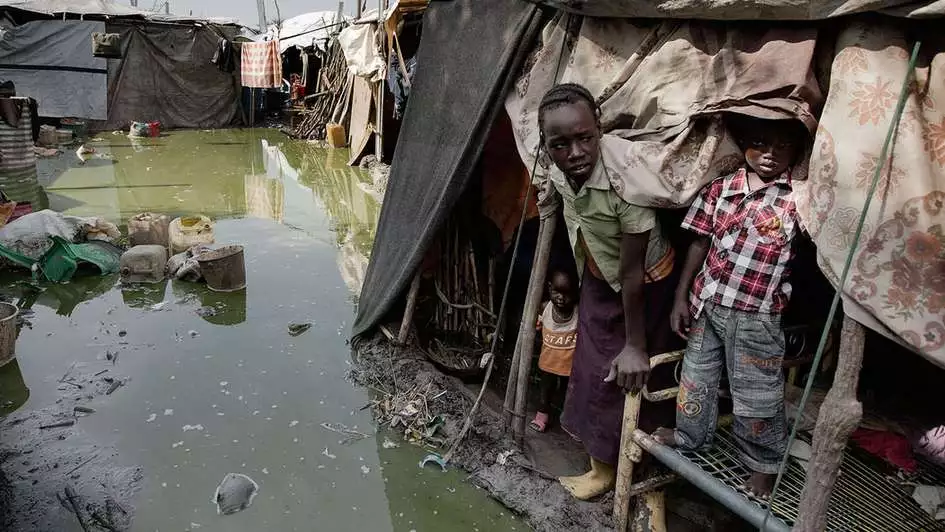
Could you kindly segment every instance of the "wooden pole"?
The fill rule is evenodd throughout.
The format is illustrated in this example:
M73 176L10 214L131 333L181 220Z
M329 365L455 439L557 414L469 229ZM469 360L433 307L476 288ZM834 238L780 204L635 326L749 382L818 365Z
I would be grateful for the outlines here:
M533 347L536 330L535 324L538 314L545 281L551 248L552 237L555 231L557 218L553 215L541 218L539 226L539 237L531 272L530 281L520 328L519 336L521 341L516 389L513 431L518 441L522 441L524 437L528 387L531 368Z
M641 393L631 394L627 392L624 405L615 489L614 510L615 525L618 532L626 532L629 521L630 509L630 491L635 464L642 459L642 450L631 437L633 432L637 427L643 398Z
M401 345L405 345L412 322L418 294L421 275L419 267L413 279L410 286L400 329L398 336L397 343Z
M375 147L375 155L378 163L383 162L383 120L384 98L384 81L383 79L378 82L376 94L376 124ZM377 26L376 27L377 35L384 31L385 0L378 0ZM382 39L377 39L378 44L384 41ZM383 53L383 46L380 51Z
M518 371L520 356L521 344L523 336L520 330L515 344L511 361L510 366L504 402L503 416L505 425L508 429L513 429L513 417L512 417L517 388Z
M826 515L833 488L838 476L844 449L850 436L862 419L862 405L857 399L858 378L862 365L865 340L865 329L847 315L843 321L839 350L838 364L833 383L820 409L813 436L812 455L798 511L799 517L792 530L807 532L819 532L826 529Z

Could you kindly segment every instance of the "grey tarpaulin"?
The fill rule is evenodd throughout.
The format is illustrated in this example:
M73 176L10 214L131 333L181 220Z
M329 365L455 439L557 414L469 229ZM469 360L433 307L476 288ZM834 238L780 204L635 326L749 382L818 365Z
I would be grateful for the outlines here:
M234 26L175 24L159 24L146 22L122 21L106 23L107 32L121 34L122 60L108 60L108 119L104 127L108 129L125 129L134 121L160 121L163 128L221 128L237 123L239 115L239 70L226 74L210 63L222 35L232 39L236 31Z
M720 20L818 20L864 12L877 11L890 15L910 18L939 17L945 15L945 2L940 0L743 0L530 0L553 8L587 16L602 17L639 18L709 19Z
M366 274L353 333L359 335L376 325L393 306L407 286L440 227L464 189L481 151L491 125L502 108L506 92L516 76L540 28L540 11L535 5L520 1L498 0L456 0L448 2L432 2L424 17L424 32L418 52L418 69L396 148L371 260Z
M41 20L5 28L0 41L0 80L14 82L18 95L31 97L38 101L38 115L49 117L72 117L101 120L106 118L106 60L92 56L91 36L92 32L105 32L104 22L69 20Z

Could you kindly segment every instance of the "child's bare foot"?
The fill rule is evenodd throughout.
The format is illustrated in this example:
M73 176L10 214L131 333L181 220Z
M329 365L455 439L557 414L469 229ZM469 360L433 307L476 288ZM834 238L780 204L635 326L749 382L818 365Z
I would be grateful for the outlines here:
M748 490L749 494L760 499L767 500L771 494L776 478L776 474L770 474L757 472L753 472L750 478L746 484L746 489Z
M662 427L653 432L652 437L660 443L667 446L672 447L676 447L677 445L675 434L675 430L670 428Z

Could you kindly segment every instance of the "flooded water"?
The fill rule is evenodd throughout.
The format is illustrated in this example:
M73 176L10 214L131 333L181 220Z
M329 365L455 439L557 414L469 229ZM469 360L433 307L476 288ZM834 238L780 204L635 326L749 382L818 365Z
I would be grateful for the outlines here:
M157 139L132 142L125 136L104 134L90 144L114 160L94 159L81 166L73 153L40 161L36 201L71 215L98 216L121 225L138 212L201 213L215 218L216 244L238 243L246 247L247 290L229 294L210 293L205 286L175 281L136 289L122 289L114 276L81 279L58 287L34 283L24 276L4 276L1 291L35 313L17 341L17 362L0 370L0 412L49 406L58 398L57 380L72 367L104 367L107 352L119 352L112 373L129 379L125 386L90 403L97 413L81 419L81 426L98 444L116 447L118 462L142 467L145 482L137 496L133 531L171 531L350 530L355 531L526 530L526 525L465 480L465 474L418 469L417 463L425 451L383 433L376 434L367 405L369 393L345 381L351 354L346 343L358 287L365 271L379 209L369 178L347 165L346 152L321 150L263 129L174 133ZM227 473L245 473L260 485L251 508L231 516L218 516L211 495ZM347 427L371 436L349 444L321 424ZM311 329L296 338L287 333L289 323L312 323ZM396 449L381 445L386 437L400 444ZM62 530L78 529L76 522L67 522Z

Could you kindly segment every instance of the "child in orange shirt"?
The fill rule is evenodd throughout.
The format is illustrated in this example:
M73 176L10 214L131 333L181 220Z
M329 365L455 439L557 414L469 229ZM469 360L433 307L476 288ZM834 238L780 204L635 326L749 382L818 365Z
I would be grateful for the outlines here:
M550 300L546 305L538 321L538 327L541 331L542 345L538 363L540 384L540 404L535 417L529 424L530 429L542 433L547 430L552 408L551 402L555 393L567 387L567 380L571 372L571 367L576 341L578 322L578 314L576 306L576 281L564 271L557 270L551 273L549 281Z

